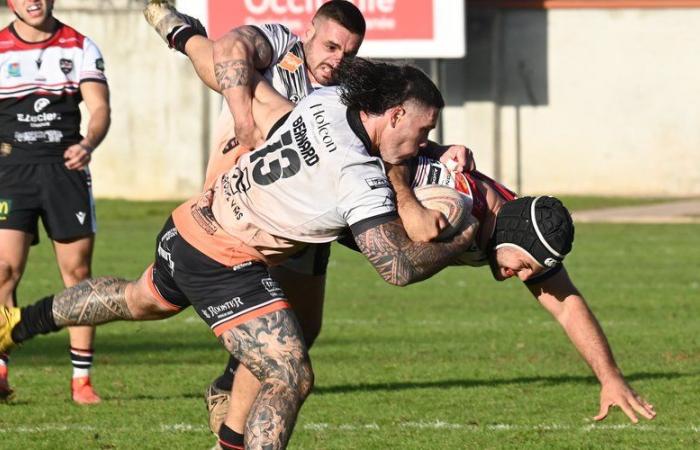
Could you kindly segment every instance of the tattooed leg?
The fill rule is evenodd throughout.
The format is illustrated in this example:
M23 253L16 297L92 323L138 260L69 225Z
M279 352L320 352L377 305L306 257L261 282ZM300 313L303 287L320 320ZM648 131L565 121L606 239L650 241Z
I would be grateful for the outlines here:
M260 384L260 388L251 405L244 428L246 448L257 449L285 449L292 432L299 409L310 392L313 382L313 374L301 331L292 310L287 309L265 315L245 323L224 333L220 339L227 349L235 357L253 374ZM240 424L235 424L227 417L226 424L237 432L242 432ZM239 399L235 392L232 397L232 402L245 406L245 399Z
M97 325L116 320L133 320L133 317L126 304L126 288L129 282L125 280L111 277L101 277L103 278L89 279L84 281L75 286L55 295L52 310L56 324L60 327L78 325Z

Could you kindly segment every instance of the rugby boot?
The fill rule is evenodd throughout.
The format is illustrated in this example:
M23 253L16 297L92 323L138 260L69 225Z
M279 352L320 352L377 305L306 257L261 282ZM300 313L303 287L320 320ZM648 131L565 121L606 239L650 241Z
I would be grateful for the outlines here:
M214 381L205 391L205 402L209 416L209 426L212 432L217 436L228 411L230 396L230 392L217 388Z
M71 388L72 398L75 403L82 405L96 404L101 402L101 398L97 395L92 386L89 375L84 377L74 378L71 381Z
M10 400L14 392L13 389L10 388L8 378L8 370L7 366L0 366L0 401L5 401Z
M143 11L146 20L155 30L163 40L167 43L170 48L174 48L175 44L173 40L176 33L180 31L185 27L191 27L197 35L207 36L206 29L198 19L179 12L179 11L166 0L150 0Z
M15 343L12 339L12 329L21 321L21 316L20 309L15 307L0 306L0 353L3 353L15 346Z

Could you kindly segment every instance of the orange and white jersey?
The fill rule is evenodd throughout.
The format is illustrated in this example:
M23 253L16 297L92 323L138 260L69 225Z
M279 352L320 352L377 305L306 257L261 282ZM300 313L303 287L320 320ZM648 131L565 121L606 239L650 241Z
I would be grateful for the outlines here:
M233 168L217 177L212 189L203 197L196 198L177 209L173 216L182 237L205 254L226 265L234 265L248 258L261 259L273 265L288 255L299 250L306 243L321 243L333 241L349 226L354 234L397 217L393 194L380 159L369 155L371 144L357 112L350 111L340 102L338 88L321 88L303 99L271 135L262 147L241 155Z

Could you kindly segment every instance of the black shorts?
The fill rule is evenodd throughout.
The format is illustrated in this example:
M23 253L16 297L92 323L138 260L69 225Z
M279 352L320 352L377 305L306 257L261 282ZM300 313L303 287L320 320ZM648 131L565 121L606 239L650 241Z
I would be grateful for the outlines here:
M173 310L180 310L192 305L200 317L207 323L217 336L229 329L256 317L281 309L290 308L285 295L277 282L271 278L267 266L259 262L248 262L232 267L225 266L205 255L182 239L170 217L157 237L155 262L152 267L150 279L152 292L157 299Z
M24 231L35 236L34 244L38 243L38 221L40 217L49 237L53 240L69 240L89 236L95 233L96 227L94 204L91 188L91 178L88 170L69 170L61 163L42 164L0 165L0 228Z
M291 256L283 262L280 266L298 273L317 276L326 274L330 255L331 243L324 243L320 244L311 244L307 246L302 250Z

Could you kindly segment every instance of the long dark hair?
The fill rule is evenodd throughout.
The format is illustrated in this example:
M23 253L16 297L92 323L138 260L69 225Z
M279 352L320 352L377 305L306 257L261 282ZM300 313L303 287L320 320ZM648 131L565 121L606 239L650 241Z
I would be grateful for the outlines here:
M355 57L356 58L344 58L335 71L336 80L341 90L341 101L349 108L362 111L374 115L381 115L390 108L400 105L409 100L413 100L425 106L441 109L445 105L444 100L439 90L427 75L418 68L408 65L398 65Z

